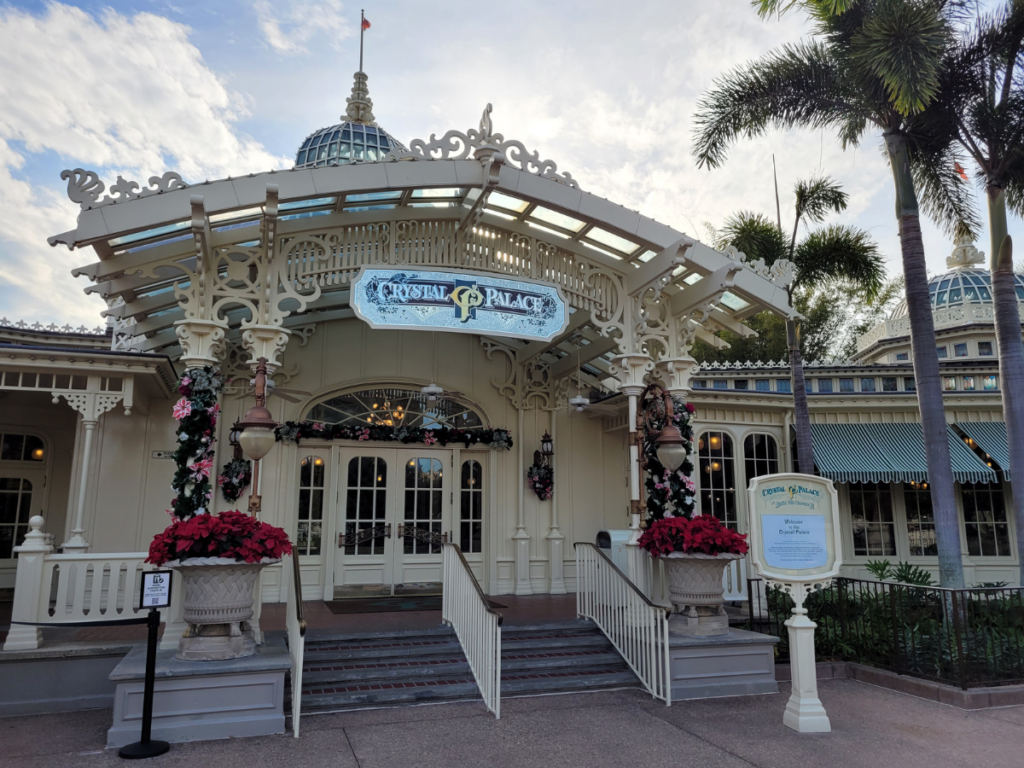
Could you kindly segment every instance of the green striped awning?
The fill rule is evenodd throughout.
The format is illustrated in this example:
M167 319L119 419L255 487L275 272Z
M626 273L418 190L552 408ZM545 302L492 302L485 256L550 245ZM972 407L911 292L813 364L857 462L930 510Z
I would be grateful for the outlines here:
M815 463L821 475L840 483L889 482L929 482L921 425L914 423L899 424L812 424ZM947 430L954 478L960 483L991 483L997 480L994 471L978 458L947 425Z
M958 423L954 425L974 441L985 453L989 455L1002 470L1006 480L1011 480L1010 463L1008 455L1008 444L1005 422L978 422L976 423Z

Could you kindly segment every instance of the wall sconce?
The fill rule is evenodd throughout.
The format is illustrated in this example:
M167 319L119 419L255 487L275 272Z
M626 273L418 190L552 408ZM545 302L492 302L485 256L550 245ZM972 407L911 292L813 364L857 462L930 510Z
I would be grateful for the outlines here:
M547 459L554 455L553 442L552 438L546 430L541 439L541 454Z

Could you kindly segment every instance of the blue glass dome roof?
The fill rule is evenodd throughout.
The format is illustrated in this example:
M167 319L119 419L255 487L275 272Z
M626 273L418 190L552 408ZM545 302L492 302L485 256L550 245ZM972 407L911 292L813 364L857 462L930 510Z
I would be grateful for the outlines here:
M388 133L378 126L347 121L340 124L319 130L309 136L301 145L296 156L295 168L307 168L380 160L394 148L405 149L403 145Z
M957 269L934 277L929 280L929 292L932 310L971 304L993 304L990 273L986 270L966 269ZM1014 277L1018 302L1024 302L1024 274L1017 273ZM908 316L907 302L903 299L896 307L891 315L891 319Z

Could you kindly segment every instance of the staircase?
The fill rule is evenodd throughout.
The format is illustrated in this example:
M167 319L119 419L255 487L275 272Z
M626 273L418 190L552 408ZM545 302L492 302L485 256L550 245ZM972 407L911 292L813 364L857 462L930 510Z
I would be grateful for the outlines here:
M302 705L303 714L334 712L349 709L433 703L480 698L478 689L454 632L446 626L434 629L383 633L306 634ZM640 682L601 631L591 621L579 620L520 626L505 626L502 630L502 697L512 697L619 688L640 688Z

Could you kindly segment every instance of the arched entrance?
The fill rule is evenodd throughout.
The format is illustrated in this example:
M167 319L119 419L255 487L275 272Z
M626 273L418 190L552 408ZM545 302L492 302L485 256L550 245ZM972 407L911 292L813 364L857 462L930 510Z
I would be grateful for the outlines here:
M299 450L298 482L299 494L297 545L303 554L319 554L321 548L333 547L333 597L347 597L440 592L442 541L456 541L468 555L482 554L485 450L466 450L462 444L442 446L435 442L407 444L399 440L393 443L346 441L329 449ZM311 406L305 420L355 427L388 426L400 437L403 428L455 428L470 431L486 427L476 409L450 396L434 397L401 385L375 387L334 395ZM324 535L329 531L335 532L329 542Z

